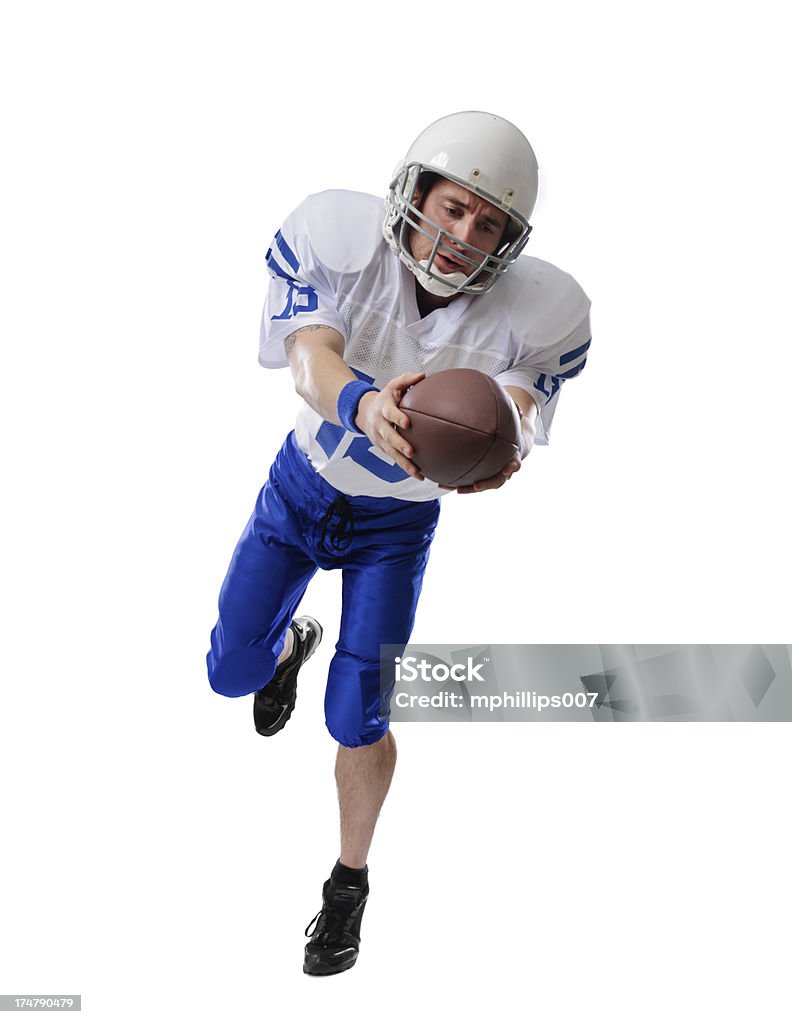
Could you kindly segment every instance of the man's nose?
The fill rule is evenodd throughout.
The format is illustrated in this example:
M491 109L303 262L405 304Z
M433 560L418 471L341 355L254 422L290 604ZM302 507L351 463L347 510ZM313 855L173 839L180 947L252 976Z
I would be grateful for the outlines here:
M473 224L466 219L466 220L456 226L455 235L458 240L463 243L471 244L471 238L473 231ZM456 247L461 248L458 244Z

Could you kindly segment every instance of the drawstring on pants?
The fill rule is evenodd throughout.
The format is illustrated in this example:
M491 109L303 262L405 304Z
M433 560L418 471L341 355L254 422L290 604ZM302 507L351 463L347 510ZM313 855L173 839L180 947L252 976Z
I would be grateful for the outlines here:
M350 545L354 531L354 521L351 507L343 494L337 497L327 508L325 513L320 522L322 529L320 541L320 546L324 546L329 533L330 546L337 550Z

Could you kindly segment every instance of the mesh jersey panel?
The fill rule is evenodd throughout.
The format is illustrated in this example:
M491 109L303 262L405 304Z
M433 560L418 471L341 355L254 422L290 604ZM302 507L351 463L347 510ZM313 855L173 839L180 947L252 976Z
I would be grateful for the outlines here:
M340 307L340 312L347 326L348 340L345 350L345 360L353 367L374 378L379 387L400 374L415 369L430 375L448 369L465 367L478 370L493 377L508 368L509 362L505 356L459 344L426 343L380 313L348 299Z

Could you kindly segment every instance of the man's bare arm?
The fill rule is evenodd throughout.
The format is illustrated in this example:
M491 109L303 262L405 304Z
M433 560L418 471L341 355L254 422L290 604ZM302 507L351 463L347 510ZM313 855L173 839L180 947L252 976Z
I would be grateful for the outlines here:
M538 408L532 396L525 390L516 386L506 385L504 388L514 401L520 414L520 424L525 444L524 456L528 454L533 444L536 433L536 422L538 415Z
M343 360L344 340L339 332L329 326L319 325L310 325L300 329L287 337L284 344L297 392L325 421L340 425L337 413L338 394L347 383L356 379L355 375Z

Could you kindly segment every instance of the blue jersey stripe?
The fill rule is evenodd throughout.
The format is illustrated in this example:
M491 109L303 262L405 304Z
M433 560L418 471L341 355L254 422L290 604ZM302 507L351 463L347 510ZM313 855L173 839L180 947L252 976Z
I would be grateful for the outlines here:
M582 362L576 366L562 373L558 374L558 377L565 379L569 379L579 374L587 363L585 357Z
M269 249L266 256L267 265L275 275L292 283L295 283L289 274L284 271L276 261L271 249Z
M591 342L591 338L584 344L576 349L563 354L560 358L560 365L563 365L575 359L586 352L590 346Z
M299 263L294 253L288 245L280 231L276 231L275 240L278 248L281 253L292 270L296 274L299 270Z

